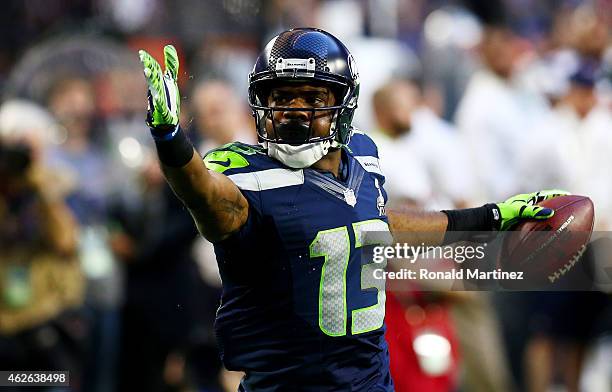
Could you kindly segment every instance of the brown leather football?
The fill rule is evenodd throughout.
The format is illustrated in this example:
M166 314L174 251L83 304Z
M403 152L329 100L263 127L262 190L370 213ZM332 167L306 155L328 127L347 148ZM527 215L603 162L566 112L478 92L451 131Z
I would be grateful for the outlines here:
M594 221L594 205L588 197L575 195L565 195L546 200L537 204L545 207L552 208L555 212L551 218L544 220L525 220L516 225L511 231L504 233L503 243L499 261L500 268L504 271L523 271L523 279L512 282L503 285L510 288L535 289L554 289L559 286L573 274L578 273L573 271L581 269L580 263L591 235Z

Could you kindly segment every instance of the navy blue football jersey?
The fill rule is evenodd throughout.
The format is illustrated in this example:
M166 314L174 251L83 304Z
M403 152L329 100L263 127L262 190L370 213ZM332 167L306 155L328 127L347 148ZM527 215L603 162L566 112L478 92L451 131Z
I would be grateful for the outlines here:
M389 371L389 357L384 335L385 292L383 280L374 279L373 270L385 266L373 263L366 253L389 236L385 205L384 178L380 170L376 145L364 133L356 133L348 146L342 149L341 174L338 179L327 173L311 169L292 169L269 157L262 147L233 143L212 151L203 158L208 168L225 174L237 185L249 202L249 216L246 224L230 238L214 244L223 285L223 291L215 326L223 362L228 369L245 371L241 389L247 391L392 391L393 386Z

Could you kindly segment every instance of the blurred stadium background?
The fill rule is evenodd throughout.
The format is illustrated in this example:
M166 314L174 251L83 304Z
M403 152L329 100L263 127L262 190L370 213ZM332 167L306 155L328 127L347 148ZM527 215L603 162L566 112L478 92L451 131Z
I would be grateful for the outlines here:
M0 370L70 370L73 391L235 391L240 374L225 371L218 359L212 327L220 288L212 246L198 237L189 216L169 190L157 166L144 120L146 88L136 50L144 48L161 60L163 44L174 43L181 57L182 124L202 152L233 140L256 142L246 98L247 76L257 54L268 39L287 27L318 26L338 36L356 56L362 87L355 123L378 142L391 203L403 203L422 208L453 208L500 200L519 192L555 187L590 196L596 204L596 231L612 229L612 1L561 0L217 0L5 0L0 15L0 307ZM418 288L389 294L387 309L393 375L399 391L612 391L612 308L609 294L603 292L513 293L422 291ZM265 262L265 255L254 255L253 262Z

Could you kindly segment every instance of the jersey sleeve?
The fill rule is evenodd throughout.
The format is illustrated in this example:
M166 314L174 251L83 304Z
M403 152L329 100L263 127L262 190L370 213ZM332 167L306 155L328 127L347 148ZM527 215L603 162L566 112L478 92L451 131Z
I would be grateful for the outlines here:
M379 193L382 198L381 202L384 206L388 199L387 194L383 187L385 181L385 177L381 169L378 151L378 149L375 143L368 135L361 131L355 130L350 142L347 148L349 152L374 179L376 188L379 190Z
M252 177L251 174L265 168L267 159L267 156L261 147L246 144L238 142L234 142L221 146L206 153L203 159L205 166L210 170L226 175L238 187L249 203L250 212L256 212L261 213L262 209L260 195L257 188L257 183L252 181L247 181Z
M377 178L381 185L384 183L385 178L380 166L378 151L378 149L374 141L366 134L360 131L355 131L348 146L347 147L349 151L365 170L372 174Z
M260 166L261 164L257 158L264 153L262 148L258 146L254 146L238 142L233 142L211 150L205 154L203 159L205 164L208 169L227 175L227 176L239 173L249 172L253 170L253 166Z

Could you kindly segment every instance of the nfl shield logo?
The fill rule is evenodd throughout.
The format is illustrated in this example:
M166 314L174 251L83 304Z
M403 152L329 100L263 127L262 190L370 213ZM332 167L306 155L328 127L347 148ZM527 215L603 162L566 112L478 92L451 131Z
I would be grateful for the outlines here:
M356 197L353 190L349 188L344 191L344 196L346 203L352 207L354 207L355 206L357 202Z

